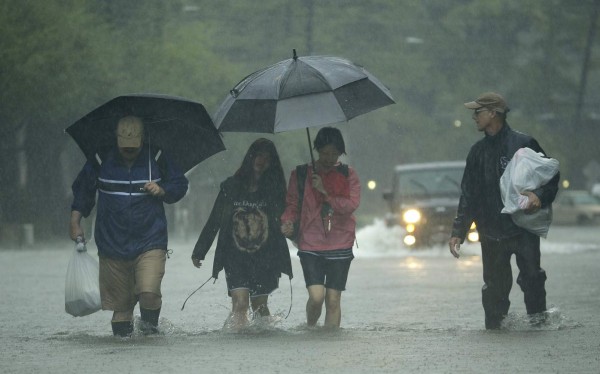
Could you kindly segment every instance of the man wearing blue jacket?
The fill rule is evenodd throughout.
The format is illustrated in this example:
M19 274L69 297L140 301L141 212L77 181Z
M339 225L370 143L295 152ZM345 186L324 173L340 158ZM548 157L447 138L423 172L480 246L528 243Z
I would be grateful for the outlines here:
M99 153L99 162L87 161L72 186L74 198L71 211L70 234L71 239L84 238L84 233L80 223L82 217L87 217L97 202L95 237L99 258L99 278L102 310L113 310L112 328L114 336L130 336L133 331L133 311L138 300L144 333L156 333L162 304L161 284L165 269L168 238L166 217L163 203L175 203L185 196L188 188L188 180L167 155L143 143L143 122L139 117L128 116L120 119L117 126L117 146Z

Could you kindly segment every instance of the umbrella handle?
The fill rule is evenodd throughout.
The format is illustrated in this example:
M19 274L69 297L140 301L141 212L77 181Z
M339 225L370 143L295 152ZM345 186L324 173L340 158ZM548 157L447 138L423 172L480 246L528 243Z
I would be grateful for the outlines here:
M151 182L151 151L150 142L150 138L148 135L148 167L149 177L148 182ZM144 192L146 191L144 187L140 187L139 190L140 192Z
M311 163L313 172L315 172L315 161L314 159L313 150L311 146L311 141L310 134L308 126L306 129L309 148L311 159Z

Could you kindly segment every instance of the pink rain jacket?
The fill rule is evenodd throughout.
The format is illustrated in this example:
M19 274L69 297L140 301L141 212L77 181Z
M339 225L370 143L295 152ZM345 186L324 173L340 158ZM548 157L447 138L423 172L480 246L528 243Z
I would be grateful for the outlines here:
M335 168L323 173L319 173L323 181L324 186L328 193L328 198L312 187L312 169L309 165L305 182L304 196L301 215L298 211L298 194L296 168L291 172L286 200L286 209L281 218L282 223L291 222L296 222L301 216L299 229L300 233L297 245L300 250L321 251L351 248L355 240L356 221L353 212L358 208L360 201L360 182L355 170L349 166L347 178ZM330 232L325 233L326 226L321 217L321 210L323 201L329 203L333 209L333 213Z

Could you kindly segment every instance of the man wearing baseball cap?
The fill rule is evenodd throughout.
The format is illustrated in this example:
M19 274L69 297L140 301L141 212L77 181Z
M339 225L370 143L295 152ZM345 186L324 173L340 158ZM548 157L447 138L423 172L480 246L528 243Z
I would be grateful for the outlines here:
M80 222L82 217L87 217L97 203L96 225L94 234L99 256L99 278L102 309L114 311L111 323L114 336L122 337L132 336L133 331L133 314L135 306L139 302L141 321L140 328L143 334L158 333L158 323L162 303L161 284L165 271L168 241L166 216L163 203L175 203L185 196L189 181L166 154L144 143L144 127L141 117L127 116L118 120L116 128L116 145L101 155L98 163L88 160L72 185L73 197L70 225L70 235L73 240L86 240Z
M545 155L544 151L534 138L511 129L506 120L509 108L505 99L499 94L487 91L474 100L463 104L467 108L473 110L472 116L478 130L484 133L484 137L473 145L468 155L461 185L462 192L449 244L451 253L458 259L459 250L472 223L475 222L479 233L482 251L484 285L482 289L482 299L485 315L485 329L498 329L510 306L509 295L512 285L512 273L510 259L514 253L519 271L517 282L523 291L527 313L532 316L532 320L542 320L546 310L545 271L540 266L540 237L516 225L508 214L500 214L504 206L500 192L500 179L507 165L517 150L526 147ZM524 213L533 213L550 205L556 196L560 176L558 173L553 179L536 190L524 192L529 201Z

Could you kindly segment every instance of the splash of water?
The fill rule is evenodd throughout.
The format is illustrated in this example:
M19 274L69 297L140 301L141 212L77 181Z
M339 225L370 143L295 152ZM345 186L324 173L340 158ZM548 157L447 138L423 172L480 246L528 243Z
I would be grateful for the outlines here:
M278 327L285 318L284 312L281 312L266 316L262 316L257 313L253 313L249 310L245 316L236 316L231 312L225 321L221 331L225 333L246 334L258 334L267 332L278 331L281 329Z
M547 311L531 315L516 313L509 313L503 321L501 327L503 330L516 331L552 331L580 327L580 324L567 318L558 307L550 307Z

